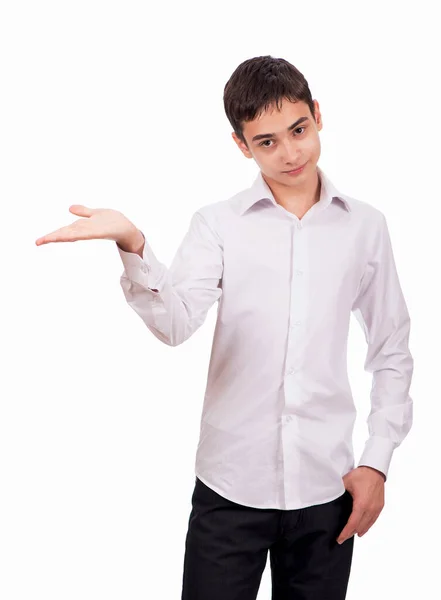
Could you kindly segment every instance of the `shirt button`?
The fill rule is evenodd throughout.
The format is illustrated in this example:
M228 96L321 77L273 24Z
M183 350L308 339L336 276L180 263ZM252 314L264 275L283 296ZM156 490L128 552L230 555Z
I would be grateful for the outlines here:
M297 229L301 229L302 228L302 224L299 220L296 225Z
M288 372L288 374L292 374L297 370L294 368L290 368Z
M292 420L292 415L285 415L283 418L284 422L288 423L289 422Z
M299 276L303 274L303 271L298 269L295 271L295 274Z
M148 271L147 267L145 266L147 265L143 265L142 264L141 269L144 273L147 273Z

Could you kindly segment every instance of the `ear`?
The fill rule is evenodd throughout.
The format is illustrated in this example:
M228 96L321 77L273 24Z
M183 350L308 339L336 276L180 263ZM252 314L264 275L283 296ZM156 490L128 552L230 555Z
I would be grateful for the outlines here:
M235 132L233 131L231 135L233 139L246 158L253 158L253 157L247 146L243 141L239 139Z
M323 127L323 122L320 110L319 104L317 100L313 100L313 101L315 108L315 118L317 130L320 131Z

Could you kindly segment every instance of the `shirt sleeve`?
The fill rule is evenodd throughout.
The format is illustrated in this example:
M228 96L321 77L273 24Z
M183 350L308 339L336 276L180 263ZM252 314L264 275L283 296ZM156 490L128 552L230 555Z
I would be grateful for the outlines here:
M120 279L120 283L127 302L143 321L149 330L161 341L171 346L177 346L189 338L205 321L209 309L222 295L223 251L222 241L202 213L198 211L193 215L188 229L169 268L158 260L143 233L145 241L142 258L137 254L124 251L117 245L124 269Z
M409 350L410 319L400 285L393 254L389 232L385 217L382 213L372 258L368 262L352 308L355 317L363 329L368 347L364 369L373 374L371 393L371 409L368 419L369 438L366 443L358 466L365 465L378 470L387 478L390 463L394 450L399 446L410 430L413 418L413 402L409 394L413 368L413 359Z

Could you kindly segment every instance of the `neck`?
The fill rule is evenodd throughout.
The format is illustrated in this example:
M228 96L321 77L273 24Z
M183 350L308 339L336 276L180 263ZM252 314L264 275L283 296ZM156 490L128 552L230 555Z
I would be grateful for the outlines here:
M320 179L316 168L312 177L297 187L291 187L283 184L268 177L262 173L262 176L270 188L276 202L288 211L294 214L301 219L307 211L320 200L321 186Z

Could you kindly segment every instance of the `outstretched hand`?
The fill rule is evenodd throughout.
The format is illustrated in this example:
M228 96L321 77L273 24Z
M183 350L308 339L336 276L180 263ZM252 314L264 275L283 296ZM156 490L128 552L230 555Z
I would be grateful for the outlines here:
M71 205L68 210L74 214L83 217L66 226L60 228L42 237L38 238L35 242L37 246L53 242L71 242L80 240L99 239L108 239L117 242L121 242L125 240L136 231L136 226L120 212L116 210L103 208L89 208L83 205Z

